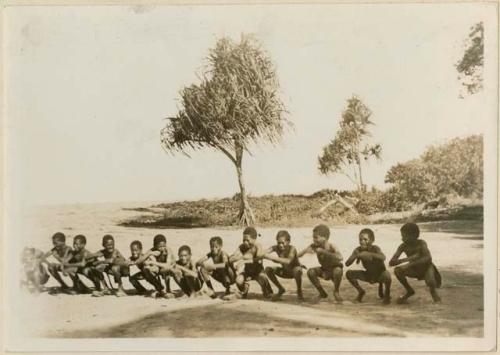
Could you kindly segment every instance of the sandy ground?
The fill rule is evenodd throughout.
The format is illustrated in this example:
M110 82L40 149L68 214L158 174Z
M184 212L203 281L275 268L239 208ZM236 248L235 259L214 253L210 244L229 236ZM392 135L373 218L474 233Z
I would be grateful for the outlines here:
M433 304L423 282L412 281L417 293L408 305L381 305L377 297L376 285L366 285L367 294L363 304L352 303L356 294L345 278L340 291L345 300L343 304L336 304L332 298L318 303L313 302L316 292L305 277L303 281L306 302L298 303L294 294L295 286L293 281L286 280L282 283L288 290L282 301L272 302L263 299L255 282L251 284L249 299L233 301L202 299L152 299L134 295L118 298L113 295L95 299L89 295L51 295L44 293L37 295L26 294L14 286L9 294L13 327L26 335L58 338L109 337L160 337L289 336L420 336L453 336L480 337L483 333L482 223L472 222L422 223L422 238L428 242L435 263L443 275L443 285L440 292L443 304ZM50 235L59 230L70 236L83 232L88 238L88 250L98 250L102 234L113 234L122 253L128 255L128 246L133 239L140 239L146 247L158 230L117 227L116 222L134 212L120 210L118 205L83 205L78 206L57 206L35 210L23 219L27 222L11 230L22 236L8 248L20 248L28 244L46 250L50 249ZM224 238L226 251L232 252L240 242L241 230L192 229L188 230L161 230L167 237L169 245L175 250L182 244L191 245L195 259L208 251L208 238L216 234ZM362 226L332 226L332 240L340 248L346 259L357 244L357 234ZM400 243L399 225L375 225L376 242L389 258ZM311 240L310 228L294 228L289 230L298 249L305 247ZM277 228L261 229L261 243L265 246L272 245ZM402 288L394 278L392 290L394 298L402 293ZM316 265L316 258L307 256L303 261L307 267ZM325 283L327 289L331 296L332 284ZM131 291L131 285L125 282L125 287ZM51 279L48 286L55 286Z

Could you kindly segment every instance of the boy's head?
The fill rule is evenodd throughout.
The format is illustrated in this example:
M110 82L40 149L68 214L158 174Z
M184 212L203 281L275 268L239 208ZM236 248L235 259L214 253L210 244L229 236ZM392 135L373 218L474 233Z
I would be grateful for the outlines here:
M280 251L282 251L290 244L291 238L290 234L285 230L281 230L277 233L276 237L277 247Z
M165 252L166 250L166 238L164 235L160 234L159 234L154 237L153 244L154 249L155 249L161 252Z
M375 240L375 236L373 230L369 229L370 228L365 228L360 231L359 236L359 243L361 248L363 249L368 247L372 245Z
M66 237L63 233L59 232L56 232L52 237L52 242L55 248L63 247L64 246L66 241Z
M73 239L73 247L76 251L80 251L81 250L85 247L86 243L86 238L85 236L80 234L80 235L75 236Z
M256 229L253 227L247 227L243 232L243 243L246 247L250 247L254 245L258 234L257 233Z
M222 248L223 243L222 238L218 236L215 236L211 238L209 242L210 246L211 253L214 255L217 255L220 251Z
M322 245L329 239L330 235L330 231L329 227L323 224L321 224L314 227L313 232L313 243L318 246Z
M113 252L114 250L114 237L108 234L106 235L104 235L102 239L102 246L109 252Z
M420 231L418 226L414 223L407 223L402 226L400 230L403 242L406 243L410 243L417 240L418 239L420 235Z
M178 253L179 259L183 265L184 265L190 262L191 256L191 249L189 246L185 245L184 245L179 248Z
M130 244L131 255L133 258L137 258L141 255L142 251L142 244L140 241L136 240Z

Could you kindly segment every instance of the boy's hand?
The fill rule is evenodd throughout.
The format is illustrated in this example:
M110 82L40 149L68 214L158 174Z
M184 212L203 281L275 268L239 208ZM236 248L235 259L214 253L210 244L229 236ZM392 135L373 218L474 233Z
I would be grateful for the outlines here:
M203 268L208 271L211 272L209 271L214 271L216 269L213 263L209 262L206 262L202 264Z
M361 260L367 261L371 261L372 260L372 256L367 252L361 252L358 254L358 258Z
M161 252L156 250L154 251L152 251L151 254L152 255L156 257L160 256Z
M316 254L323 254L325 251L326 250L320 247L316 247L315 250Z

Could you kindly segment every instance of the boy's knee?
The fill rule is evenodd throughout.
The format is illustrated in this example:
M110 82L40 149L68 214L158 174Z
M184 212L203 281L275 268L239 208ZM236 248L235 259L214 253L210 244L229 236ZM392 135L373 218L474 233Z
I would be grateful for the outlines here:
M335 267L333 270L333 277L336 278L341 277L343 273L343 269L339 267Z
M398 266L399 267L395 267L394 272L395 275L398 276L403 276L404 274L404 270L403 268Z
M317 278L317 273L315 269L310 269L307 271L307 275L309 279L313 279Z
M348 280L354 280L355 278L355 272L352 270L348 270L345 275Z
M116 265L113 265L111 268L112 273L115 274L121 274L120 266Z
M302 275L302 267L295 267L293 270L293 276L296 277L301 277Z
M387 271L384 271L381 275L381 282L391 282L391 276L390 272L386 270Z
M244 279L243 275L238 275L236 278L235 282L239 285L245 284L244 283L245 279Z

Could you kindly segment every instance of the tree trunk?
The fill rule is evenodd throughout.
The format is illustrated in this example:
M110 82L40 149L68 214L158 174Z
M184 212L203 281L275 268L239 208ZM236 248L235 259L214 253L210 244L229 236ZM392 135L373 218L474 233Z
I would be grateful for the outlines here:
M360 195L362 195L365 191L365 187L363 181L362 170L360 157L359 159L358 157L357 162L358 171L359 179L359 187Z
M254 215L247 198L246 191L243 179L242 163L243 149L240 145L236 145L236 164L235 162L240 192L240 208L238 216L238 221L240 225L245 226L249 226L254 225L255 221Z

